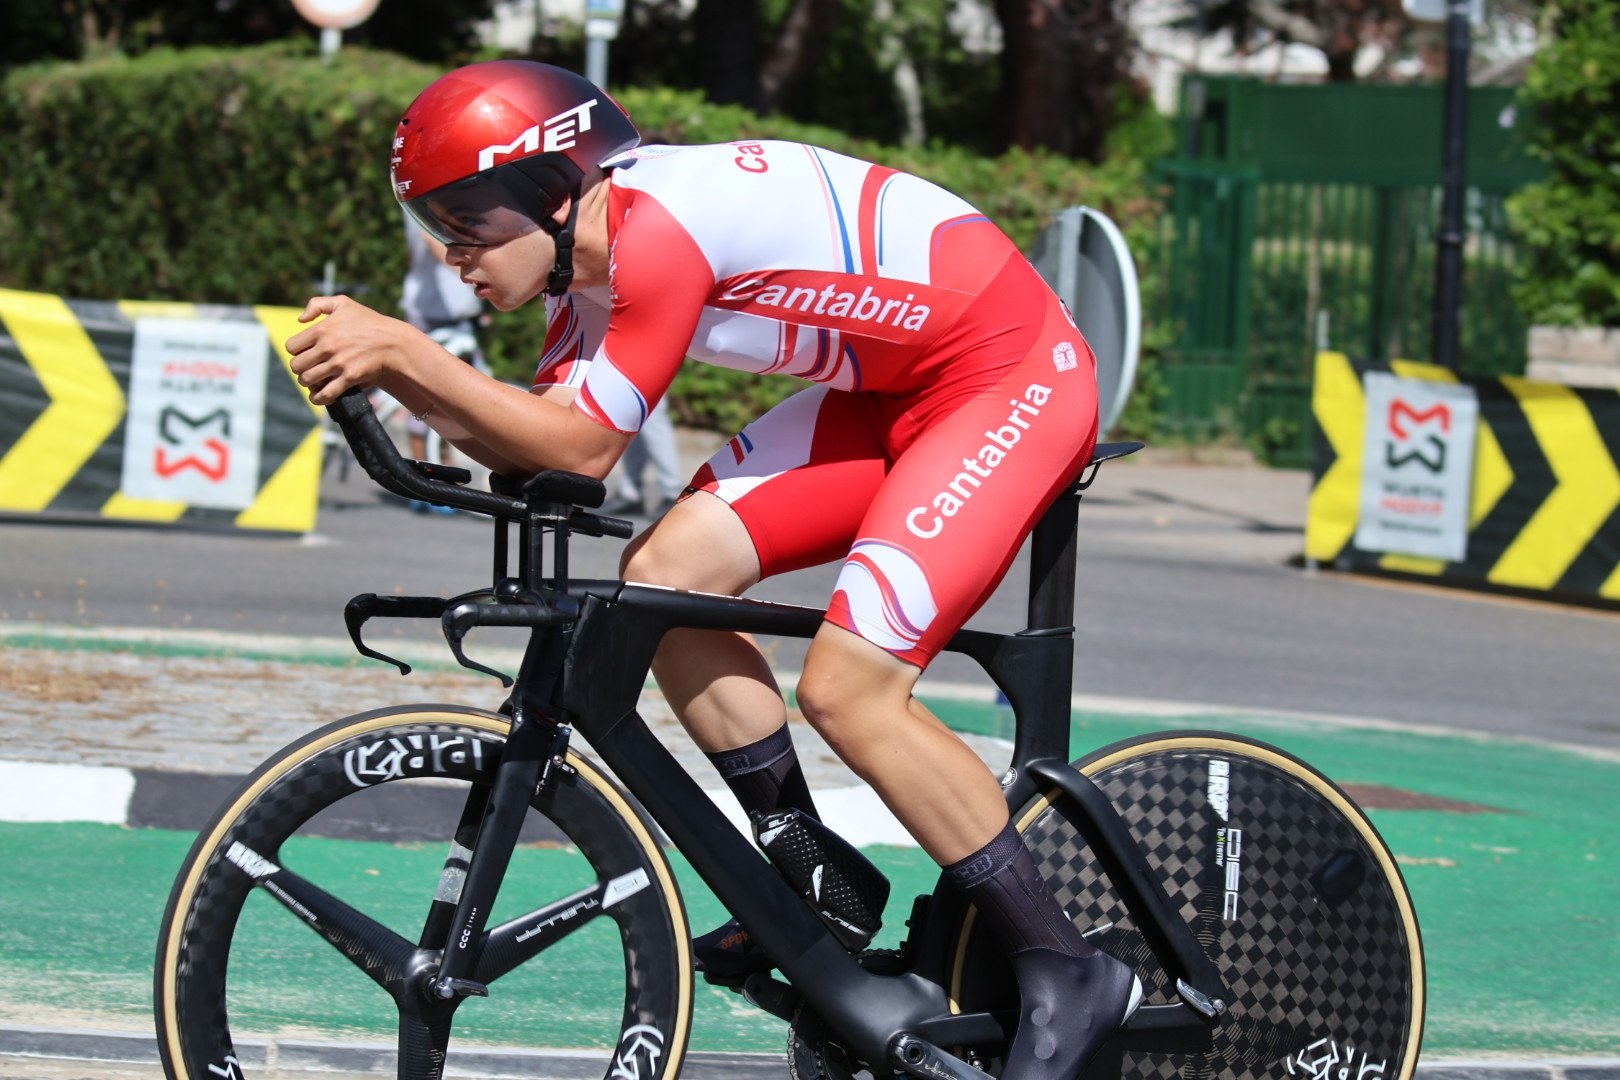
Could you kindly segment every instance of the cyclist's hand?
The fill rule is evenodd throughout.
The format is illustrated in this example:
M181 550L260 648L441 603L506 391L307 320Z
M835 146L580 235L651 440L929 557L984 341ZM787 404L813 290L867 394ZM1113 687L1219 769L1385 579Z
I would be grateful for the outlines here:
M310 299L298 317L303 324L321 320L287 340L286 347L291 356L291 369L300 384L310 389L310 403L319 406L331 405L350 387L373 388L389 373L398 369L407 344L407 336L418 332L406 324L381 314L346 296L317 296Z

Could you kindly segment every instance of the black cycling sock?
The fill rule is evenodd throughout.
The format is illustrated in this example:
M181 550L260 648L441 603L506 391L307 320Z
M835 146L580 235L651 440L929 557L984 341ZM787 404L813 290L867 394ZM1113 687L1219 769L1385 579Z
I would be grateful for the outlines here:
M758 741L736 749L706 754L722 778L737 797L744 811L750 815L768 813L781 809L797 809L813 817L819 818L792 741L789 726L785 722L778 730Z
M994 839L976 853L945 868L947 876L963 890L1009 952L1019 989L1020 1021L1006 1057L1001 1080L1048 1080L1073 1077L1083 1070L1140 999L1129 967L1090 946L1065 914L1037 870L1026 846L1010 823Z
M988 922L1011 956L1031 949L1043 948L1079 958L1095 952L1063 911L1039 873L1021 837L1010 823L979 851L944 868L947 877L960 888Z
M787 723L762 740L735 749L706 754L749 816L794 808L819 819L793 744ZM718 928L693 940L696 968L712 979L738 978L772 967L770 962L753 942L734 917Z

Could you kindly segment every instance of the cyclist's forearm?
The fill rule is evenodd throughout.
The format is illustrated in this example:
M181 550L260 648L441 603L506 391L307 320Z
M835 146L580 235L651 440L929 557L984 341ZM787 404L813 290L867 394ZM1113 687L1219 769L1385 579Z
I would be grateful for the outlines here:
M491 461L499 461L508 473L527 474L551 467L603 478L611 468L631 438L598 425L554 395L537 395L488 377L445 353L442 357L418 353L388 381L399 384L398 394L390 384L384 387L401 399L419 402L413 409L459 447L465 439L468 454L493 468Z
M509 459L493 450L472 436L463 425L439 411L435 400L421 389L400 380L384 380L383 388L405 408L424 422L461 453L493 471L508 475L519 475L524 471Z
M522 477L526 474L523 468L464 433L453 435L444 429L454 426L450 424L435 425L441 436L460 453L498 474L515 477Z

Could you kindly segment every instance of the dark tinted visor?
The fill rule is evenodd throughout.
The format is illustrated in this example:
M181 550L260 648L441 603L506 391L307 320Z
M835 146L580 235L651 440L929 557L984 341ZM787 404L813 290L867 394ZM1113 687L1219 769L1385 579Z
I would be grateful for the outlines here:
M510 162L461 181L443 186L422 196L401 202L408 214L431 236L446 245L492 246L502 244L539 229L538 219L547 212L545 194L532 178L516 167L523 162Z

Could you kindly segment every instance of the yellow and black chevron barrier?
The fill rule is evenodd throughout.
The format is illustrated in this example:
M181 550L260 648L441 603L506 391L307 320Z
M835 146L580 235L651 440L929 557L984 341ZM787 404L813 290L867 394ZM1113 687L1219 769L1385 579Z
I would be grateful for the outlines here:
M1329 351L1317 355L1312 408L1318 429L1318 452L1306 530L1306 557L1317 562L1431 577L1459 584L1478 584L1620 601L1620 394L1613 390L1577 388L1516 378L1460 378L1446 368L1406 361L1372 366ZM1474 389L1478 408L1464 560L1454 561L1359 550L1355 545L1360 507L1367 404L1362 379L1371 370L1431 382L1459 382Z
M0 290L0 512L174 523L203 523L253 529L311 531L315 526L322 453L320 418L290 374L282 343L298 329L296 308L215 306L159 302L66 300L52 295Z

